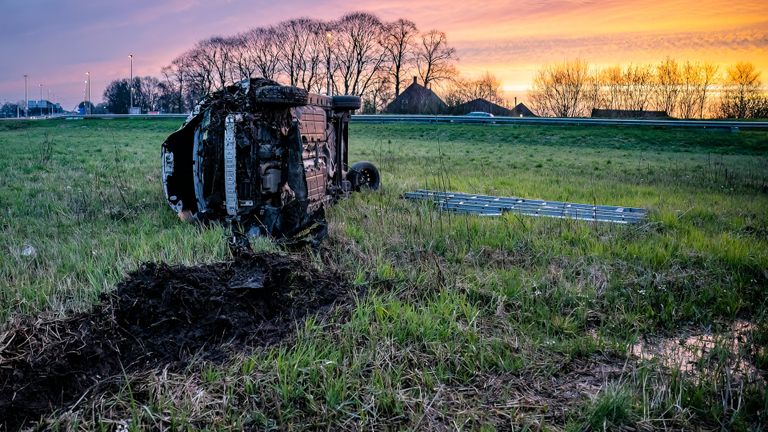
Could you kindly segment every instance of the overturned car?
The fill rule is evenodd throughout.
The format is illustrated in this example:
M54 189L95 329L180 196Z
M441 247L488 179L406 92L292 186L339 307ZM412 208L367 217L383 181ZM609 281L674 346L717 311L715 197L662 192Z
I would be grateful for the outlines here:
M348 167L348 124L351 111L360 108L360 98L353 96L325 96L264 79L247 79L207 96L195 108L180 129L170 135L162 145L162 179L164 193L169 204L182 220L191 221L223 220L251 235L265 235L289 239L311 234L317 237L325 234L324 208L349 193L364 188L379 189L380 177L377 168L369 162L360 162Z

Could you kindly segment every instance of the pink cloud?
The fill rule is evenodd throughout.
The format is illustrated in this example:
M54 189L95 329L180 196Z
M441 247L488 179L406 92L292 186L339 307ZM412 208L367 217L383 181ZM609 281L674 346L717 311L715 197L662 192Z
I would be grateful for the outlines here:
M94 75L92 94L100 96L104 86L111 80L128 76L128 53L135 53L134 71L136 75L159 74L160 68L201 39L214 35L231 35L255 26L267 25L298 16L333 19L352 9L375 12L385 21L407 16L423 30L435 28L448 32L449 42L459 49L459 69L470 75L487 69L497 74L508 85L526 84L537 65L579 55L593 62L644 61L670 54L701 58L713 55L728 60L737 55L759 62L766 58L768 3L762 0L727 2L723 0L522 0L513 2L500 0L388 1L359 0L352 6L343 0L317 1L306 0L265 3L245 0L136 0L128 2L34 0L4 4L0 21L0 37L14 42L0 45L0 58L13 60L0 65L0 100L16 100L23 96L23 74L28 73L35 80L55 89L66 106L74 106L80 99L83 73L89 69Z

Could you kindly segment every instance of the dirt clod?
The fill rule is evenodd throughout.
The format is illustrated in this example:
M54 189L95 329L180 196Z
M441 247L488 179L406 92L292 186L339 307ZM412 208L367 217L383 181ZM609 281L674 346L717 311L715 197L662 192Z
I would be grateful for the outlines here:
M197 267L170 266L163 264L146 264L130 275L88 312L77 314L63 320L47 320L37 317L18 317L11 320L0 334L0 430L14 430L55 410L71 406L90 393L105 391L118 385L124 374L166 365L177 369L189 364L192 357L216 361L225 359L230 351L247 346L263 346L279 342L295 329L295 322L309 315L329 310L336 301L350 294L350 289L339 274L326 270L321 272L300 256L271 254L248 254L233 261Z

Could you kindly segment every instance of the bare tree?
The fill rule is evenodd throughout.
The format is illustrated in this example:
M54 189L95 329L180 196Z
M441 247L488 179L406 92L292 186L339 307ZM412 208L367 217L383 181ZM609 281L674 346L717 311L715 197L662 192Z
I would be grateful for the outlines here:
M604 103L604 98L602 74L598 72L593 73L589 73L583 87L582 105L583 105L581 112L583 116L590 116L593 109L601 107Z
M703 118L705 114L705 109L709 90L717 80L719 70L718 66L708 63L702 64L702 88L699 94L699 113L701 118Z
M276 46L282 72L285 74L290 85L303 87L310 90L315 90L320 80L320 67L323 57L325 43L324 34L325 25L316 20L301 18L282 22L276 28Z
M595 81L599 84L598 108L609 109L623 109L622 100L623 74L622 68L617 65L598 70L595 74Z
M539 113L552 115L560 117L572 117L585 115L585 89L588 84L589 77L588 66L586 62L581 60L574 60L541 68L535 75L531 95L532 103Z
M680 72L680 82L677 114L682 118L693 118L699 105L698 101L701 84L701 70L700 65L688 61L682 65Z
M276 34L277 32L273 26L268 28L256 28L249 31L244 34L243 41L245 48L245 56L255 70L255 74L268 79L276 79L279 70L280 60L278 54L278 42Z
M709 90L715 79L717 67L711 64L703 64L686 61L681 68L681 80L678 103L678 109L677 113L680 117L685 118L704 117L705 113L705 108Z
M222 37L217 36L204 41L199 44L198 59L201 62L206 63L206 69L210 71L211 76L210 81L215 89L219 89L224 87L234 81L233 74L234 70L233 41Z
M682 81L680 68L674 59L668 57L656 67L656 71L655 80L653 81L655 101L657 109L665 111L669 115L673 115L678 105Z
M724 117L731 118L746 118L751 116L751 106L759 99L761 82L760 79L760 72L757 71L752 63L744 62L740 62L728 68L726 72L726 76L723 85L723 92L720 104L720 112Z
M389 67L388 72L391 76L394 85L395 97L399 96L401 85L407 78L407 70L412 66L415 59L414 54L414 42L418 32L416 25L411 21L404 19L399 19L391 23L385 25L383 43L388 59Z
M602 70L596 74L596 80L599 84L601 96L599 97L597 106L607 109L623 109L622 92L623 82L624 78L622 70L620 66L613 66Z
M453 62L457 60L455 49L448 46L447 38L445 33L437 30L432 30L422 35L416 54L416 62L419 74L425 87L429 87L433 83L437 83L444 80L449 79L456 75L456 70Z
M335 53L335 64L339 74L341 91L345 94L364 95L373 82L377 72L385 65L386 52L382 44L384 28L380 20L374 15L361 12L355 12L344 16L334 25L335 33L334 43Z
M146 76L139 79L139 90L135 95L136 105L140 107L145 111L157 111L157 105L162 95L162 87L160 86L160 82L157 78L150 76Z
M304 30L309 19L293 19L295 20L286 21L279 23L276 27L276 35L280 42L278 45L278 56L281 72L286 75L288 84L295 86L298 82L299 71L303 68L303 58L307 43L305 38L309 35Z
M234 36L228 39L230 50L232 69L232 78L236 80L249 78L254 76L258 71L256 63L253 58L253 53L250 49L249 39L250 33L246 32Z
M646 65L629 65L623 72L622 92L623 108L636 111L644 111L647 107L651 98L652 92L652 85L654 76L650 66Z
M473 98L482 98L492 102L502 104L503 100L501 88L501 81L494 75L487 71L480 77L480 78L471 82L471 92L470 96Z
M399 95L404 78L412 67L417 67L425 85L429 86L454 76L455 50L447 45L445 33L434 30L419 36L415 23L403 18L385 25L374 15L362 12L348 13L334 22L324 22L307 18L292 19L267 28L255 28L231 37L214 37L203 40L162 69L163 107L180 111L192 106L200 97L240 79L256 76L277 80L315 92L321 92L332 87L341 93L359 95L372 102L376 110L393 93L383 88L385 84L394 88L394 93Z
M452 80L445 93L446 103L451 107L477 99L484 99L497 104L504 104L502 93L500 80L494 75L489 72L485 72L480 78L474 80L457 77Z
M186 56L182 55L173 60L171 64L162 68L161 73L164 78L166 93L175 95L169 99L169 104L172 100L172 105L168 105L168 111L173 112L184 112L185 108L184 97L184 92L185 88L184 84L185 74L188 68Z
M216 37L199 42L194 49L184 54L186 58L187 72L185 79L189 82L187 86L191 93L199 97L212 91L223 87L230 82L231 58L228 43L223 38Z
M392 87L391 77L387 70L380 70L375 75L364 96L363 107L363 113L371 113L371 114L384 111L387 105L391 102L394 97Z

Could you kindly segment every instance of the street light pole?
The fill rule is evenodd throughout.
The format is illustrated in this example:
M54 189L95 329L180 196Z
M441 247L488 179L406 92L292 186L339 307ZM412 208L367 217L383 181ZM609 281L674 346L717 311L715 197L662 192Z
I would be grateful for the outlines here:
M88 82L86 79L84 82L84 99L82 103L83 105L83 115L86 115L87 113L87 97L88 99L87 92L87 86Z
M133 54L129 54L130 64L130 80L129 84L130 94L130 103L129 114L133 113L132 112L133 106L133 73L132 68L133 58Z
M86 105L85 110L88 115L92 114L91 113L90 104L91 106L90 99L90 73L86 72L87 79L86 80Z
M25 83L25 97L24 101L25 111L25 117L28 117L28 75L26 74L24 75Z

